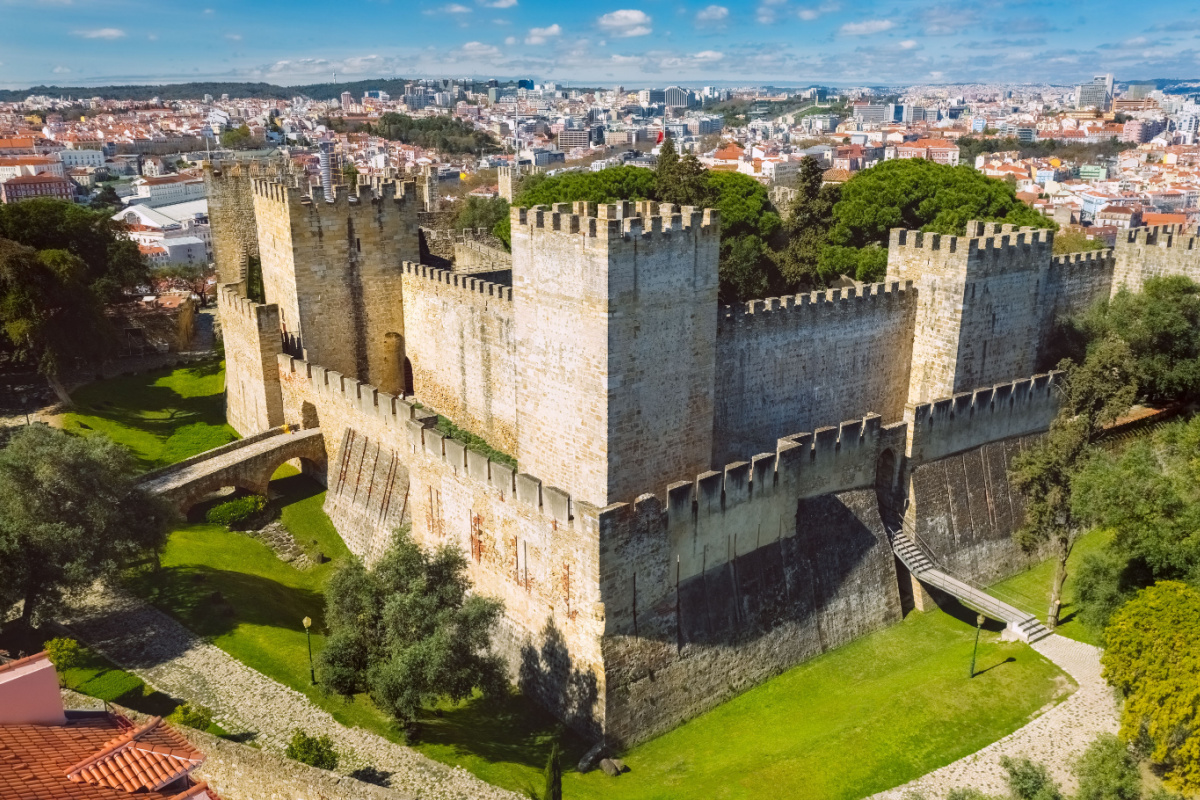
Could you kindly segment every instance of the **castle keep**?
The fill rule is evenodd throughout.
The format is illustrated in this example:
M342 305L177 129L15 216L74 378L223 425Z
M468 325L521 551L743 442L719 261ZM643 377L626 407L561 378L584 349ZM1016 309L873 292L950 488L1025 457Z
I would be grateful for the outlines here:
M1154 274L1200 275L1196 239L1177 230L1133 230L1112 251L1052 257L1053 232L971 222L964 237L893 231L886 282L719 307L716 294L720 220L716 211L644 202L512 209L512 257L470 233L444 242L418 226L426 192L417 182L381 181L311 196L284 177L246 176L242 168L208 165L226 355L229 420L244 436L285 423L322 431L328 467L305 466L328 486L326 510L351 550L368 561L379 556L402 523L426 546L453 542L468 555L475 589L505 602L504 628L496 642L521 688L581 732L628 744L656 735L799 662L895 621L921 600L922 589L894 556L887 536L902 525L916 534L941 566L966 580L994 580L1029 563L1010 538L1024 511L1006 476L1013 458L1046 428L1057 412L1056 374L1040 374L1055 319ZM436 429L438 413L517 460L491 459ZM253 251L261 256L267 305L248 302L238 261ZM254 238L246 236L245 208L253 208ZM419 262L435 249L444 268Z

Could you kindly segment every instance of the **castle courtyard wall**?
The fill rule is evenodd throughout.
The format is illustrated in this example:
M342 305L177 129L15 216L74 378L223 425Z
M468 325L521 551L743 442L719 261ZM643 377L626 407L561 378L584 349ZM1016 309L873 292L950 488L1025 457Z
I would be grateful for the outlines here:
M251 182L259 171L252 163L216 164L205 162L203 171L207 197L213 255L219 285L238 282L246 279L245 268L248 258L259 256L258 235Z
M777 438L871 413L880 415L886 424L901 419L908 394L911 347L917 297L912 288L897 283L872 285L753 301L723 308L718 319L716 384L712 463L718 465L774 449Z
M1120 232L1114 252L1115 263L1112 289L1114 293L1123 286L1132 292L1140 291L1147 278L1183 275L1200 283L1200 242L1193 227L1190 231L1183 226L1154 226Z
M407 390L426 405L488 441L493 447L510 454L517 453L517 405L516 336L511 288L487 281L406 262L403 266L404 351L411 364L414 385Z
M277 357L282 351L277 306L253 303L242 295L242 284L223 285L218 292L218 308L225 353L226 417L229 424L243 437L283 424L283 405L279 385Z

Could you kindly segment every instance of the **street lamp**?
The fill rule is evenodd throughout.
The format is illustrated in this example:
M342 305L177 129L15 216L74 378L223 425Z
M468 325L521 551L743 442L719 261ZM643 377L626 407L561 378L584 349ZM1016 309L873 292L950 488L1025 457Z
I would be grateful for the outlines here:
M985 618L983 614L977 614L976 624L977 623L975 640L970 669L969 679L974 677L977 651L979 638L982 625L984 624Z
M315 674L315 669L313 664L311 642L311 629L312 619L307 616L303 618L302 623L306 633L308 648L308 653L310 664L310 676L312 685L316 685Z

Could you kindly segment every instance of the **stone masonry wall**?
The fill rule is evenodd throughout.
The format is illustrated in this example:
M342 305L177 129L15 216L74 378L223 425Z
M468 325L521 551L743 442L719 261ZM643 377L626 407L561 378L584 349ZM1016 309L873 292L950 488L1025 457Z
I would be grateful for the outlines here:
M598 506L634 499L639 492L661 490L668 481L706 469L711 463L719 217L716 211L643 203L602 204L556 204L552 210L512 208L513 278L518 360L518 458L521 465Z
M260 255L251 181L253 176L258 174L257 168L250 164L215 164L205 161L203 171L207 194L213 253L217 275L218 285L240 282L244 279L244 267L248 257Z
M413 385L408 390L424 404L488 441L493 447L510 454L517 453L516 338L511 288L462 275L408 263L403 265L404 349L412 367Z
M851 417L875 413L888 423L901 419L908 394L911 346L917 298L911 286L882 284L756 301L723 309L718 321L716 385L712 464L723 464L774 448L775 440L799 430L810 430Z
M399 399L334 372L285 356L279 358L286 421L321 425L330 463L326 509L353 552L369 560L380 556L397 526L410 523L414 538L427 547L454 543L469 557L469 574L475 590L505 602L505 623L496 647L509 663L513 677L524 690L586 736L598 736L603 726L604 671L599 644L605 618L599 596L598 511L533 477L492 462L428 427L428 415Z
M1156 226L1120 232L1114 252L1115 270L1111 288L1114 293L1123 286L1134 292L1140 291L1146 278L1174 275L1184 275L1200 283L1200 242L1194 229L1189 232L1184 226Z
M1054 365L1045 363L1044 355L1052 350L1051 346L1056 324L1062 318L1083 313L1098 299L1110 297L1114 272L1114 258L1111 250L1067 254L1053 257L1041 289L1039 304L1042 314L1040 342L1039 366L1050 367Z
M1053 232L1026 228L1017 231L1012 225L968 222L968 235L961 237L893 230L889 247L888 280L911 280L919 295L912 358L913 367L909 403L920 403L1001 381L1024 377L1034 373L1041 345L1042 315L1038 293L1051 259Z
M218 307L225 346L226 417L229 423L240 435L247 436L282 424L282 407L276 356L282 352L278 306L253 303L242 296L240 283L220 287L218 294Z
M299 189L280 183L258 179L255 183L255 212L260 222L264 283L267 301L280 305L281 322L292 344L289 349L338 371L371 381L393 392L403 391L402 355L388 339L389 333L403 336L402 261L416 258L419 251L416 211L419 204L415 184L387 182L359 186L356 193L339 186L332 202L303 195Z

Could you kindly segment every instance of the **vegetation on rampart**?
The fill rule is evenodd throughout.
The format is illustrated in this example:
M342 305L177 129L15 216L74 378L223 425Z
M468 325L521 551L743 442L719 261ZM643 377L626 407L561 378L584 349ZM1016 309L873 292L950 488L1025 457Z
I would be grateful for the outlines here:
M386 139L425 148L433 148L445 154L494 152L500 149L491 135L476 129L470 123L451 117L424 117L416 118L393 112L388 112L381 115L375 123L365 122L347 122L340 117L324 118L321 122L336 132L362 132L379 136Z

